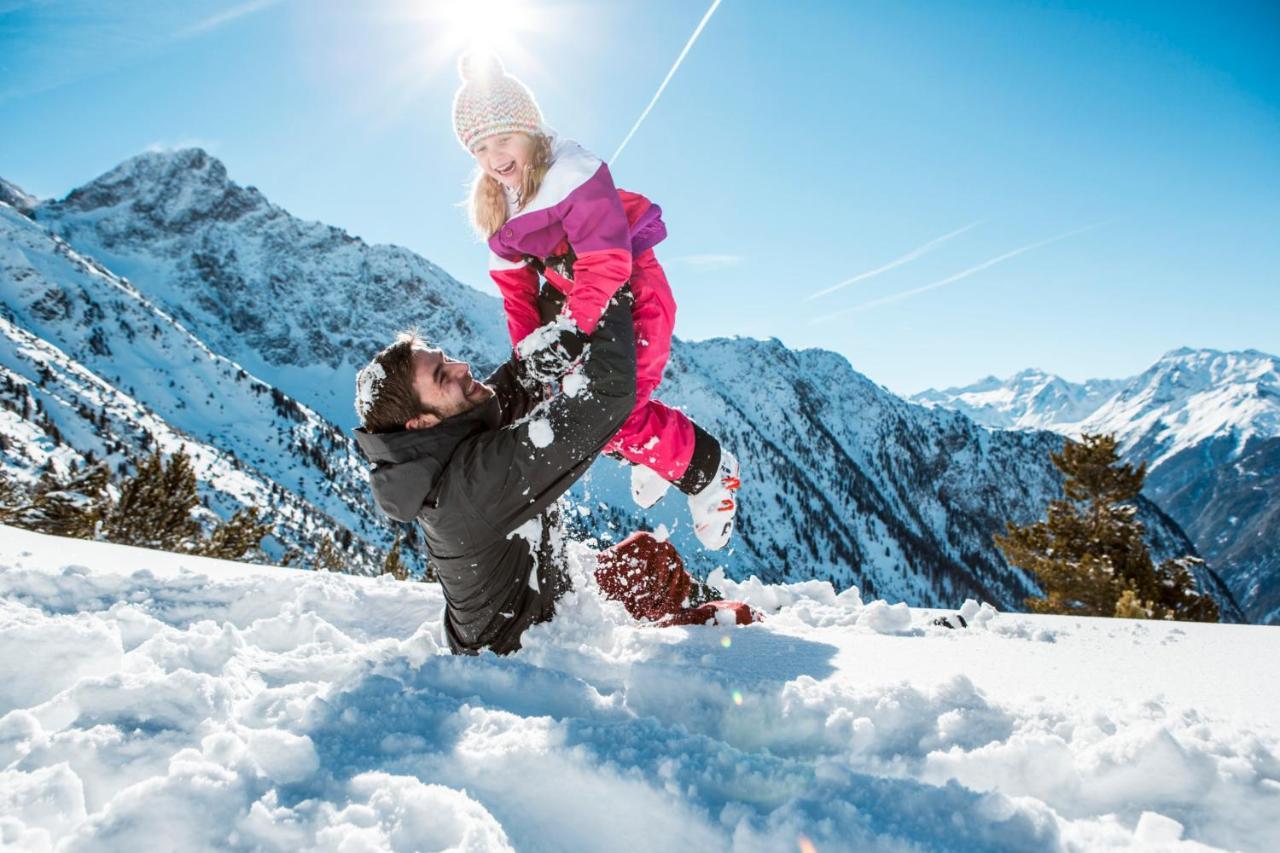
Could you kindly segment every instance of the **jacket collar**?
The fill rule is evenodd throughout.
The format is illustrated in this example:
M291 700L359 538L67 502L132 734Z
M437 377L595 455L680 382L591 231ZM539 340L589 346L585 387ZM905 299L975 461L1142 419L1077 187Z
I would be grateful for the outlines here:
M481 432L497 428L502 413L496 397L469 411L445 420L431 428L390 433L370 433L359 427L353 431L358 445L365 456L374 465L370 475L370 483L379 506L393 519L403 522L410 521L418 515L461 442Z

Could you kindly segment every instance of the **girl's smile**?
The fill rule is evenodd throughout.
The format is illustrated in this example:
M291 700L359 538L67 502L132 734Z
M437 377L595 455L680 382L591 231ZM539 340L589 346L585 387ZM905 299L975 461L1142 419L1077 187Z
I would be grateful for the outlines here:
M484 172L501 183L513 189L518 188L531 156L532 140L527 134L521 133L496 134L482 139L472 148L473 155Z

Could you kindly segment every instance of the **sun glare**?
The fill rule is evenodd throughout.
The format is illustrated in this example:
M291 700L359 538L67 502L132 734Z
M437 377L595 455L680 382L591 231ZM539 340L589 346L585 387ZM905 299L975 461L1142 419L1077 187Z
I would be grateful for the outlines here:
M497 53L506 67L519 75L536 74L543 64L538 59L557 49L557 25L582 9L579 5L561 0L396 0L388 7L382 7L379 17L397 29L399 37L387 42L379 59L390 69L384 73L389 85L365 99L369 120L372 126L387 126L417 107L428 90L454 91L458 84L458 59L465 53L476 51Z
M462 50L482 50L500 53L516 46L520 35L532 30L533 16L528 3L517 0L438 0L440 18L445 27L458 39Z
M427 32L430 52L455 57L465 52L476 51L494 52L505 59L518 55L527 55L529 38L539 27L539 19L529 0L429 0L417 5L419 20Z

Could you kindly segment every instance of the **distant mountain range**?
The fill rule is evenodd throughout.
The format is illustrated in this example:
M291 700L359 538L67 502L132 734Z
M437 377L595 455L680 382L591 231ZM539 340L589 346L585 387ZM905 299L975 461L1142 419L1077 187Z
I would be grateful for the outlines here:
M400 247L370 245L338 228L297 219L259 194L230 180L223 165L200 149L141 154L57 201L40 201L0 181L0 445L4 467L21 477L92 456L122 467L139 452L185 446L195 457L205 499L220 516L246 504L261 507L276 528L268 553L298 549L304 562L320 536L338 532L355 572L371 572L397 532L372 506L361 460L349 437L354 371L401 328L416 325L447 351L488 369L510 352L499 300L461 284L430 262ZM1008 522L1035 519L1062 485L1047 456L1063 440L1053 432L991 430L958 413L909 403L875 385L836 354L820 350L791 351L777 341L734 338L676 344L661 395L724 437L744 463L740 524L730 551L712 554L698 550L681 498L674 494L646 513L630 504L625 468L609 459L600 460L573 492L579 532L605 542L641 525L663 525L697 572L722 564L733 578L755 573L768 581L819 578L918 606L953 606L970 595L1013 610L1039 589L1024 572L1006 565L990 538ZM1159 556L1195 552L1185 533L1151 502L1140 507ZM1211 569L1199 575L1230 621L1244 619L1226 587Z
M981 424L1004 429L1049 429L1071 437L1086 433L1115 433L1127 458L1149 466L1146 494L1177 520L1230 587L1251 621L1280 624L1280 358L1253 349L1234 352L1184 348L1168 352L1143 374L1127 379L1072 383L1042 371L1026 370L1004 381L991 377L966 387L922 392L911 399L926 405L961 411Z

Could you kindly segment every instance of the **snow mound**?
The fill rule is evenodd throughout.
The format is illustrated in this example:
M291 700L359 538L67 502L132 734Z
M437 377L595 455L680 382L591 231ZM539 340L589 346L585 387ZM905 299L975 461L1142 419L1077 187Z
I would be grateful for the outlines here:
M783 585L715 580L768 615L760 625L661 629L632 622L619 604L599 597L586 570L592 553L572 545L576 588L561 601L555 621L532 628L516 656L453 657L441 637L442 596L437 586L236 564L0 529L0 845L31 850L165 849L344 850L911 850L1276 849L1280 842L1280 748L1274 711L1280 692L1274 679L1259 679L1250 662L1276 659L1280 634L1265 626L1179 625L1002 614L974 601L961 606L970 629L934 627L934 615L812 582Z

